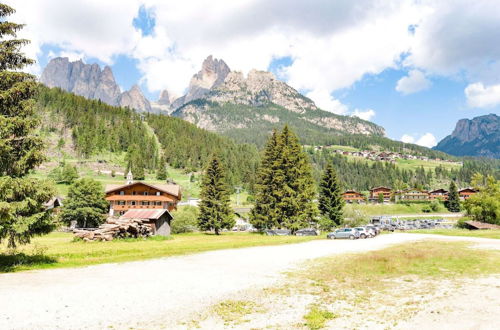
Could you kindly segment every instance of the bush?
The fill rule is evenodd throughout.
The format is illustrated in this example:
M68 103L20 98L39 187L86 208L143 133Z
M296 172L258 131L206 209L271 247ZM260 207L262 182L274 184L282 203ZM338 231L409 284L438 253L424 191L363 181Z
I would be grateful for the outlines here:
M466 226L465 222L470 220L470 218L464 217L462 218L461 218L457 221L456 226L457 228L466 229L467 229L467 224Z
M172 234L177 234L182 233L193 232L197 230L197 220L199 212L198 208L193 206L186 206L178 208L178 210L173 212L172 214L174 218L171 224L171 230Z
M426 205L422 207L422 212L427 213L431 213L432 211L432 209L430 205Z
M433 212L437 212L440 211L441 207L441 203L437 200L433 200L430 204L430 208Z

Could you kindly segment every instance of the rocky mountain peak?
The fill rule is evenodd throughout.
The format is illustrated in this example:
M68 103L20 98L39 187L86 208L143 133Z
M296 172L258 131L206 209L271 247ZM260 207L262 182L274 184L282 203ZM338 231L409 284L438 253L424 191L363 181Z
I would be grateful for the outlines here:
M119 101L119 105L123 107L128 107L140 111L147 112L151 112L152 109L149 101L145 97L142 92L139 86L135 83L130 90L125 92L120 95Z
M204 97L210 90L219 86L223 83L227 76L231 71L228 65L221 59L217 59L210 55L203 61L201 70L192 77L186 95L179 98L172 104L172 108L177 108L193 100Z
M128 106L140 111L150 111L151 107L148 100L143 96L142 92L138 86L134 86L131 90L122 94L120 88L116 82L111 67L105 66L102 70L98 64L86 64L80 59L71 63L67 57L58 57L52 59L47 65L41 76L40 81L48 87L58 87L62 89L90 99L98 99L110 105L115 105Z
M170 94L169 94L168 90L163 90L160 94L159 98L157 102L158 104L163 105L169 106L172 102L170 98Z
M447 136L443 140L439 142L435 149L446 152L453 155L462 156L482 156L496 158L500 158L500 116L494 114L490 114L469 119L462 119L458 121L454 130L451 135Z

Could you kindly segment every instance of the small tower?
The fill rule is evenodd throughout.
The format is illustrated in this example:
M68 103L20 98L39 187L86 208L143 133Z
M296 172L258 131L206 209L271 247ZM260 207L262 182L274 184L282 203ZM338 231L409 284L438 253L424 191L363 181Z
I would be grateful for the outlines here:
M133 176L130 170L129 171L126 178L126 182L127 186L128 184L132 184L133 182Z

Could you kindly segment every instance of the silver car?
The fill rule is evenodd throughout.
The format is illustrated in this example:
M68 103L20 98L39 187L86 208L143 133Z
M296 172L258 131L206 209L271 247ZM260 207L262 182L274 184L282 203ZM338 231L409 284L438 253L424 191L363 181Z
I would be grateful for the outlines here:
M329 239L343 239L343 238L352 240L356 239L360 237L360 233L354 228L342 228L328 234L327 237Z
M370 237L374 237L376 235L373 232L365 227L357 227L353 229L355 229L359 232L360 236L360 238L365 239Z

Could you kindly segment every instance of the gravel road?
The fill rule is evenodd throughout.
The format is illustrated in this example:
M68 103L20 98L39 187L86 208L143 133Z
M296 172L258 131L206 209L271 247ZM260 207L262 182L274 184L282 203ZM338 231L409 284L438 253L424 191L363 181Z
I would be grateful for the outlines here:
M375 250L384 248L394 244L414 241L430 237L437 239L437 235L399 234L382 235L373 239L350 241L324 240L288 245L222 250L190 255L116 264L109 264L76 268L33 271L0 275L0 329L50 329L115 328L159 328L181 320L185 316L202 309L243 290L268 287L278 282L282 276L282 272L296 267L303 261L328 255ZM484 242L484 239L457 237L438 237L447 240L464 240Z

